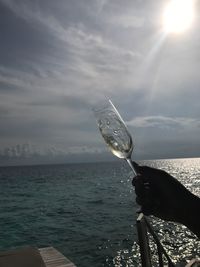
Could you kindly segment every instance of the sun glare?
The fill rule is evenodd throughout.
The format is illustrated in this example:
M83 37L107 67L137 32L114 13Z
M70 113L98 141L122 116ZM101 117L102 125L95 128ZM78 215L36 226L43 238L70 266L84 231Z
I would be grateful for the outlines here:
M163 22L164 30L169 33L179 33L183 32L188 29L191 25L194 18L194 0L171 0L167 6L164 11L163 18Z

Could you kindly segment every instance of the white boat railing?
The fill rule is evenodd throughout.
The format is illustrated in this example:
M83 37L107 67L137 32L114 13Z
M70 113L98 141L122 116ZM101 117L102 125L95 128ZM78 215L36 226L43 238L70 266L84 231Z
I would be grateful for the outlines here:
M166 266L171 267L175 267L175 265L172 261L162 245L157 235L154 231L151 225L147 219L143 214L144 213L140 213L137 219L137 224L138 238L140 249L142 267L152 267L151 257L151 253L149 245L148 232L152 236L157 247L158 259L159 263L159 267L163 267ZM167 265L164 265L163 260L163 255L164 255L167 261Z

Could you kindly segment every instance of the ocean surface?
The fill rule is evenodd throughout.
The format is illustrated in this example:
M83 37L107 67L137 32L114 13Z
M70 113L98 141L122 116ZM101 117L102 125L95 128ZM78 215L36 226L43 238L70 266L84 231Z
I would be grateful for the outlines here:
M75 164L17 167L0 167L0 250L4 250L29 245L40 247L51 246L55 247L75 263L79 267L87 267L110 266L121 267L140 266L136 228L135 224L137 216L136 211L138 207L135 202L135 194L131 182L132 175L128 166L122 160L114 163ZM184 226L166 222L150 217L151 222L159 237L174 262L187 261L194 255L200 256L200 241ZM139 162L141 164L163 169L173 175L195 194L200 196L200 158L192 159L159 160ZM156 261L154 246L152 242L152 258Z

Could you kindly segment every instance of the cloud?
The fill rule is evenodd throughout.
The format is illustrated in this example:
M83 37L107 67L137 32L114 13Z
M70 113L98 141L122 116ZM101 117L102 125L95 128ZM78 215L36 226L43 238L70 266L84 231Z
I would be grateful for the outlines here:
M145 128L152 127L156 128L165 129L185 128L189 129L200 128L200 120L195 118L180 117L176 117L156 116L146 116L144 117L137 117L127 122L127 124L136 128Z
M45 12L40 5L33 5L32 2L21 2L17 4L13 1L3 1L16 15L24 19L29 23L34 23L37 27L41 25L44 33L45 28L49 31L45 32L46 39L50 42L54 44L53 55L50 55L50 51L44 53L39 60L31 62L28 62L30 70L36 76L35 80L39 78L39 82L43 78L54 78L53 83L57 83L57 89L67 83L71 87L87 90L93 87L96 91L103 90L109 93L112 87L116 86L116 84L122 83L126 87L130 86L130 82L132 85L133 76L129 77L141 56L137 51L129 50L118 45L109 38L98 32L87 28L84 24L78 23L79 24L64 23L63 20L58 20L55 14ZM120 72L121 77L117 82L116 78ZM53 40L51 40L51 36L55 36ZM60 51L60 56L56 51ZM20 75L20 79L24 76ZM79 77L79 79L75 79L75 77ZM17 81L13 80L17 85Z
M174 38L169 37L159 46L161 36L158 20L159 11L164 1L148 1L150 2L125 0L122 5L121 0L105 0L61 1L46 0L42 1L20 0L0 0L0 5L3 11L0 20L1 29L0 34L1 39L0 48L0 147L10 147L28 142L34 143L39 146L52 146L59 151L60 147L67 151L73 150L82 155L85 147L87 151L100 148L103 144L91 112L91 105L97 103L105 96L111 98L138 137L140 144L145 143L148 147L148 142L166 140L180 143L180 134L183 130L181 143L185 140L190 144L189 139L193 138L198 144L199 124L199 77L198 73L199 65L198 55L199 39L197 32Z
M138 17L131 15L133 16L129 15L131 16L125 15L121 15L123 16L119 16L112 18L111 17L110 23L112 23L115 27L119 26L125 28L141 28L144 24L144 18L142 17Z
M16 70L11 70L8 68L4 68L0 67L0 92L2 89L2 91L10 93L10 91L17 90L17 91L26 89L30 89L31 82L32 78L32 75Z

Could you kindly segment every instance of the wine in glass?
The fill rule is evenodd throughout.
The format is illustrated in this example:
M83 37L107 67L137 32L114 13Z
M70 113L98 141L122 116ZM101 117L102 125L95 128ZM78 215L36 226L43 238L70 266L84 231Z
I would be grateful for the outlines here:
M132 163L131 159L131 155L134 147L133 143L132 138L122 118L110 99L106 104L101 106L97 108L93 108L94 113L97 120L97 123L102 136L104 139L109 148L114 155L118 157L126 160L134 173L134 175L137 175L136 171Z

